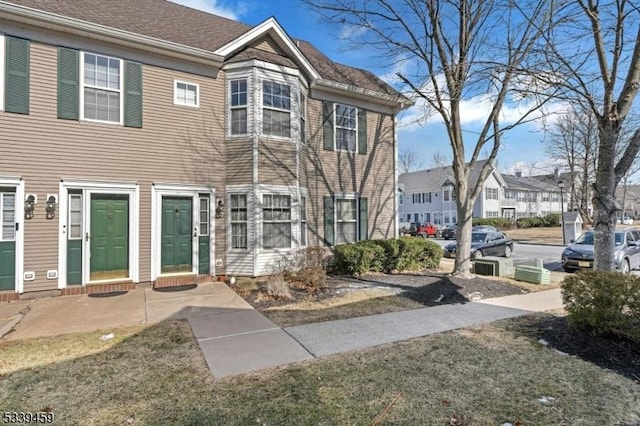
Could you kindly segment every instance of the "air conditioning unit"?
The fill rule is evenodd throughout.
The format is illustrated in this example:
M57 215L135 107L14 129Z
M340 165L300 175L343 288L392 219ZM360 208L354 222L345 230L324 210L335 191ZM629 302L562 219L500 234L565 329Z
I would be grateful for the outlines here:
M527 282L537 284L550 284L550 271L544 268L536 266L524 265L517 265L515 272L515 280Z
M474 273L479 275L494 276L512 276L514 272L513 258L496 257L492 256L488 256L474 261Z

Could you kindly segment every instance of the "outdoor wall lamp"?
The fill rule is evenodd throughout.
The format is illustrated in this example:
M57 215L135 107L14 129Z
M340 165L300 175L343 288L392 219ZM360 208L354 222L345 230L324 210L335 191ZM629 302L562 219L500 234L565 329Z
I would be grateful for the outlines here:
M55 195L51 194L47 196L47 200L45 209L46 211L46 217L47 219L51 219L55 218L55 215L57 203L57 199Z
M25 212L25 219L32 219L34 216L35 205L37 202L37 198L36 196L32 194L28 194L25 200L24 208Z
M217 218L221 218L223 213L224 202L222 199L218 199L217 201L217 205L215 209L215 217Z

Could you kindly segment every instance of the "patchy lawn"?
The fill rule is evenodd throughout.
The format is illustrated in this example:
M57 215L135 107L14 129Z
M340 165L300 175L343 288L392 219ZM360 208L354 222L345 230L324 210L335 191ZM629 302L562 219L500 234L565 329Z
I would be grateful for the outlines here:
M9 411L32 411L52 409L59 424L111 425L116 424L268 425L285 424L308 425L370 425L378 419L379 424L498 425L519 420L525 425L616 425L634 425L640 422L639 347L607 344L588 335L572 334L568 344L573 347L606 349L606 355L585 359L566 346L562 331L563 321L544 314L531 317L505 321L306 362L287 367L216 381L212 379L187 323L178 321L162 323L148 328L134 327L113 330L115 339L100 341L101 332L1 343L2 359L0 369L0 406ZM556 334L562 341L556 341L547 333ZM538 343L543 336L549 344Z

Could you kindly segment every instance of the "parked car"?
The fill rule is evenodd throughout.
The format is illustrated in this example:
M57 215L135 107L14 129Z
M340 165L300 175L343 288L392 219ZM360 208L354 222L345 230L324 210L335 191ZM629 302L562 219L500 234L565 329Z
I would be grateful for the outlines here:
M640 230L635 229L615 230L615 243L614 252L615 268L621 272L627 274L632 270L640 267ZM563 269L567 272L573 272L580 269L588 269L593 268L594 252L594 231L590 230L585 232L568 246L563 251L561 258Z
M421 236L425 238L432 237L436 237L441 238L441 232L439 228L435 225L430 223L422 223L424 224L416 223L411 223L409 230L409 234L413 236Z
M471 238L471 258L475 260L485 256L498 256L511 257L513 250L513 241L503 233L499 231L472 231ZM455 257L457 248L457 243L451 243L444 247L444 257Z
M445 240L454 239L456 238L457 229L457 225L447 225L442 231L442 236Z
M499 232L499 231L495 226L489 225L474 225L472 228L472 232Z

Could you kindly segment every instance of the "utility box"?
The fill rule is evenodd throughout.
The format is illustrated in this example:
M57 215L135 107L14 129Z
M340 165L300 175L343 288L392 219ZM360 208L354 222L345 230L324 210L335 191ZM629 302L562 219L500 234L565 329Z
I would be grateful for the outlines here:
M578 212L566 212L562 215L563 217L563 224L562 228L564 235L564 242L568 244L570 242L577 239L582 233L582 228L583 222L581 217Z
M544 268L539 267L535 266L525 265L517 265L515 269L515 280L537 284L550 284L550 271Z
M474 273L478 275L495 276L513 276L514 270L513 259L509 258L488 256L474 261Z

